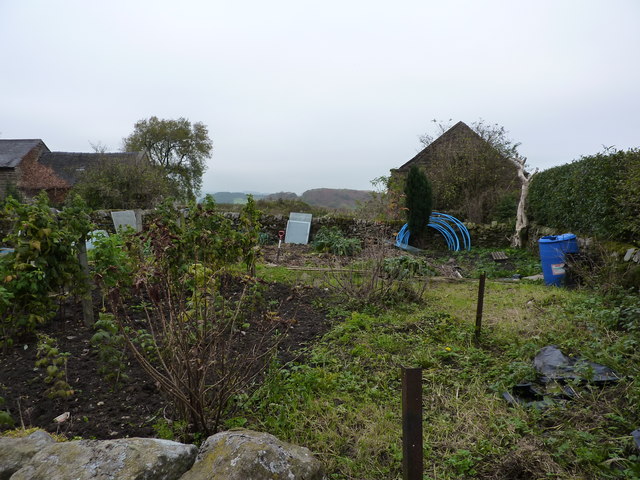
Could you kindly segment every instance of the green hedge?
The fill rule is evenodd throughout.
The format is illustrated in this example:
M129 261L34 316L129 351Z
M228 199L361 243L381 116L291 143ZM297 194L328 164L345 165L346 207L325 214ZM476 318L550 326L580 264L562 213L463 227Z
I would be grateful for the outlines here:
M640 149L611 153L602 153L582 158L571 163L549 169L536 175L532 180L528 200L529 215L534 222L550 227L606 238L615 238L621 240L637 241L640 228Z

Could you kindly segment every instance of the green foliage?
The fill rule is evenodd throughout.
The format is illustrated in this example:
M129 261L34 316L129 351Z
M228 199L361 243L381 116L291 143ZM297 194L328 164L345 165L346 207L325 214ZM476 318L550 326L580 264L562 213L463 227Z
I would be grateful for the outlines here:
M509 192L502 196L497 202L491 216L492 219L501 223L511 224L515 224L515 222L519 200L519 193L515 192Z
M65 399L70 397L75 393L66 380L66 369L67 359L70 354L66 352L60 352L55 339L45 334L38 334L37 353L37 360L35 363L36 368L44 368L46 373L44 381L52 386L47 390L47 395L51 398L61 398Z
M7 427L11 428L15 424L14 420L9 412L5 410L0 410L0 427ZM0 397L0 407L3 407L5 403L5 399L2 397Z
M258 244L261 246L273 245L278 243L278 238L274 235L270 233L266 232L259 232L258 239Z
M314 207L299 199L278 198L274 200L266 199L260 199L256 201L257 208L266 213L272 215L279 215L288 216L292 212L310 213L315 216L321 216L327 214L327 209L319 207Z
M370 194L369 200L359 202L357 207L356 218L371 221L394 222L400 221L405 218L400 208L402 201L401 195L402 187L397 185L398 181L398 177L381 176L374 179L370 182L374 189Z
M424 458L431 478L636 478L638 454L629 433L637 427L640 417L635 409L640 393L636 375L638 359L637 332L620 330L608 323L617 301L586 294L528 284L487 283L485 319L480 345L473 342L473 322L477 284L440 282L427 291L427 306L391 308L377 314L353 313L334 323L332 330L310 348L304 361L283 366L275 364L261 389L228 425L268 431L288 441L303 444L322 456L330 478L401 478L401 401L400 366L419 366L423 368ZM603 387L575 386L580 396L571 402L554 404L543 412L509 406L500 395L515 384L535 377L532 360L541 347L554 342L568 354L578 355L615 368L621 375L620 383Z
M605 238L615 238L619 240L635 240L640 229L640 205L637 192L640 191L640 150L634 149L626 151L605 152L585 157L571 163L549 169L536 175L532 181L528 197L529 211L532 220L539 224L560 229L564 229Z
M188 431L188 425L186 421L174 421L164 418L160 418L152 425L155 433L155 437L162 439L176 441L185 438Z
M94 248L90 251L94 269L94 277L103 290L105 296L109 288L130 286L133 279L134 260L126 246L126 239L130 236L126 233L121 232L107 236L102 234L93 240Z
M432 197L431 186L424 172L414 165L410 170L407 177L404 189L408 228L411 233L410 242L414 245L418 245L426 230L432 210Z
M49 206L47 195L41 192L32 204L22 204L13 199L8 199L2 213L4 219L12 225L11 231L3 241L15 250L5 256L0 263L0 271L2 283L0 294L0 342L5 348L11 345L16 338L33 332L35 328L54 315L56 308L51 295L68 288L73 293L83 293L86 289L86 280L79 266L77 245L84 240L91 226L86 208L81 200L76 198L56 217Z
M421 164L433 187L433 209L451 214L464 220L476 223L485 223L494 219L496 207L507 194L520 192L520 185L516 168L511 160L519 157L518 149L519 144L508 138L508 133L505 128L497 124L489 124L480 119L469 127L463 124L457 124L453 127L445 122L438 125L440 136L436 141L432 135L425 135L420 139L425 147L431 145L428 159Z
M334 226L332 227L322 226L314 237L312 245L315 250L322 252L329 252L341 256L352 256L361 251L361 241L355 238L346 238L340 229Z
M112 314L100 313L99 320L95 322L94 327L96 332L92 337L90 341L91 345L96 348L99 366L97 371L108 380L113 382L116 387L122 382L127 380L128 377L125 372L127 367L126 360L126 349L125 338L120 332L117 324Z
M164 169L151 163L147 159L125 160L113 160L105 159L100 162L89 167L74 186L71 193L81 196L92 209L146 209L153 208L163 199L178 193L172 186Z
M425 260L415 256L409 255L404 255L396 257L385 258L384 263L384 272L394 278L402 279L414 276L431 276L435 275L435 272Z
M163 119L153 116L148 119L144 119L135 123L133 133L124 139L123 151L146 151L153 164L162 168L178 192L181 199L191 201L195 199L201 187L203 174L206 168L206 160L211 156L212 142L209 137L207 127L201 122L192 123L183 117L176 120Z
M252 195L249 195L245 204L240 213L237 228L237 233L239 236L241 255L247 267L247 270L250 275L255 276L255 267L258 256L259 248L260 231L261 225L259 221L261 213L257 208Z
M502 250L509 260L497 262L492 259L491 254L496 249L475 248L470 251L463 250L456 252L452 252L452 257L455 258L457 264L462 270L463 276L473 278L478 278L483 273L487 274L487 278L509 278L516 274L526 277L541 273L541 266L539 257L524 249L508 248Z
M144 275L154 275L161 270L167 270L172 278L178 278L184 273L187 266L196 263L202 263L214 269L227 268L242 259L250 270L255 261L257 253L256 245L260 226L257 220L258 214L252 201L244 206L236 225L232 219L218 212L213 198L209 195L199 204L191 204L187 209L179 210L170 204L164 204L158 209L147 230L138 236L140 242L151 257L156 258L156 262L144 260L148 266L139 272Z
M23 202L24 200L23 196L16 184L12 182L5 183L5 192L4 197L0 199L0 207L5 203L7 199L12 198L19 202Z
M414 281L412 271L420 271L426 273L427 268L426 264L419 267L409 259L395 261L385 258L385 249L372 243L359 255L358 260L347 267L332 272L328 275L327 282L328 289L333 294L331 309L338 305L343 309L370 313L377 312L393 306L405 305L415 302L420 304L424 292L427 286L426 282Z
M135 276L132 282L146 300L140 305L127 305L126 278L121 282L115 277L108 300L120 333L111 325L105 325L99 339L119 347L118 335L122 335L134 358L173 403L174 413L191 434L210 434L217 430L224 416L236 408L234 399L249 388L260 370L262 358L271 352L274 344L268 344L270 329L264 325L251 337L257 341L256 350L237 355L238 336L250 327L245 318L259 299L259 283L249 276L236 277L237 263L244 262L251 274L257 260L259 224L259 214L251 197L236 218L218 213L212 197L207 196L201 204L178 210L173 205L165 204L159 209L146 230L126 239L123 252L135 261ZM110 263L118 261L120 245L115 243L106 247L104 267L95 267L102 272L102 279L110 279ZM139 320L132 318L132 311L145 311L146 329L139 329ZM241 290L230 294L223 289L231 284ZM108 347L107 356L115 357L114 350Z
M625 158L625 171L618 185L619 190L616 195L616 201L623 214L625 230L634 238L640 237L640 196L638 193L640 189L640 150L637 149L628 151L624 154Z

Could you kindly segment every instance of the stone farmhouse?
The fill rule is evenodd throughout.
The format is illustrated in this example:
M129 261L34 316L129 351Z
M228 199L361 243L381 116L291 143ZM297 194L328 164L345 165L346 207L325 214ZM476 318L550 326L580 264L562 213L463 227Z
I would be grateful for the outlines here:
M146 158L145 152L109 153L86 153L52 152L41 139L0 139L0 199L4 199L8 192L17 190L26 198L32 198L44 189L53 203L59 203L63 201L71 188L77 183L84 171L104 161L120 161L133 162Z

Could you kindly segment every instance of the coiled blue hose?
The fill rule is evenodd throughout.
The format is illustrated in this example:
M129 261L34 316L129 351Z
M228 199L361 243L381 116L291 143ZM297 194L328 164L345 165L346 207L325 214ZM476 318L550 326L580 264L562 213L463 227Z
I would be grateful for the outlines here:
M460 220L450 215L437 212L432 212L427 226L435 229L442 234L446 241L448 249L458 251L462 249L471 250L471 241L469 231ZM404 248L408 246L408 242L410 237L410 232L408 228L408 224L405 224L398 233L395 245L400 248Z

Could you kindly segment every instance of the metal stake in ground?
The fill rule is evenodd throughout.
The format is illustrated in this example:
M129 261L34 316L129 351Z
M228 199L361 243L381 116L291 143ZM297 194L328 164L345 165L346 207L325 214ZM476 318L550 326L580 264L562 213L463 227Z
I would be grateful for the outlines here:
M285 235L285 231L281 230L278 233L279 238L277 254L276 263L279 262L280 253L281 249L281 245Z
M402 368L402 411L403 433L403 480L422 480L423 476L423 452L422 417L422 368Z
M476 319L475 330L475 339L476 343L479 342L481 330L482 323L483 309L484 296L486 275L483 271L480 277L479 281L479 285L477 307Z

